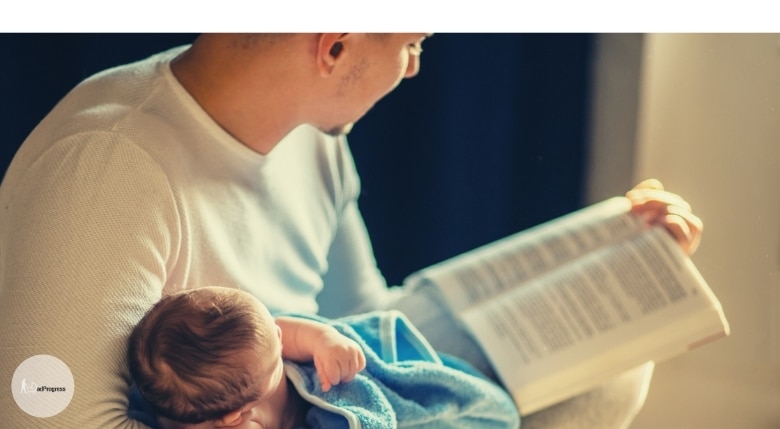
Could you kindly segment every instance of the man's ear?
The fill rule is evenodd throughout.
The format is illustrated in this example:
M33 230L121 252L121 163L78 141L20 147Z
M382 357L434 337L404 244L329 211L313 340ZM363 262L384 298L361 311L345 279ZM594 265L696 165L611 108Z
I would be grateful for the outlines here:
M338 61L343 55L346 49L345 43L350 39L350 33L323 33L319 35L317 42L316 61L318 70L321 76L326 77L332 73Z
M243 419L241 410L236 410L229 413L214 421L214 427L221 428L234 427L242 423Z

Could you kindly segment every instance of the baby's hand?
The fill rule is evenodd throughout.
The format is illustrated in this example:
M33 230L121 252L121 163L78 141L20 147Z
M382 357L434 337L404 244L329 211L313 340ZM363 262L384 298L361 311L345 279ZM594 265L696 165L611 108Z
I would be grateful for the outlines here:
M339 333L334 329L329 329L322 333L314 347L313 354L313 361L319 377L324 392L329 391L331 387L342 382L350 382L356 374L364 369L366 365L365 355L359 345L354 341Z

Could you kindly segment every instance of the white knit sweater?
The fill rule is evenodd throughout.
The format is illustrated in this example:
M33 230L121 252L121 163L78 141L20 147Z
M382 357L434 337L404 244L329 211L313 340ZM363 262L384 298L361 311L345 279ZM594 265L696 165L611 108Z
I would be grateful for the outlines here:
M125 341L130 329L159 296L183 288L206 285L237 287L250 291L272 309L317 313L317 295L329 281L335 284L319 297L325 314L333 315L378 307L388 291L377 270L356 202L359 183L345 140L328 137L307 126L298 127L268 155L257 154L229 136L194 101L170 73L169 62L182 48L175 49L134 64L110 70L88 79L66 96L23 143L0 187L0 380L10 380L17 366L30 356L47 353L63 361L72 371L75 386L73 399L61 413L43 420L24 414L5 391L0 397L0 426L18 428L93 428L132 427L135 423L126 419L128 376L125 366Z

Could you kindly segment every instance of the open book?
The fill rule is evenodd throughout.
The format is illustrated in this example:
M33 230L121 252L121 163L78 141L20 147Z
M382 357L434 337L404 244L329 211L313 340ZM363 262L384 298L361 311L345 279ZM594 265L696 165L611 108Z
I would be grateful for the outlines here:
M405 282L413 287L425 284L437 286L451 310L482 347L504 385L514 398L521 413L526 415L581 393L647 361L661 361L729 334L729 328L720 304L692 262L662 227L651 228L630 212L630 202L622 197L616 197L481 247L415 273Z

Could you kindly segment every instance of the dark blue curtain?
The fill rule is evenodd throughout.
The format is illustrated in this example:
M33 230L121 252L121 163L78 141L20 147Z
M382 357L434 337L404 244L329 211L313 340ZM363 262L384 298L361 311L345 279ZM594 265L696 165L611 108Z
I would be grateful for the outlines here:
M377 105L352 131L350 142L363 183L361 206L374 243L376 256L390 284L396 284L411 271L581 207L587 139L589 84L593 35L565 34L437 34L425 42L421 73L401 86Z
M357 124L349 139L362 180L363 192L360 202L373 242L378 262L390 284L397 284L411 271L581 207L587 140L590 71L593 34L438 34L425 42L420 76L402 83ZM193 34L1 34L0 47L4 55L0 72L0 127L3 131L0 167L5 168L19 144L47 112L77 82L101 69L139 59L158 51L193 40Z

